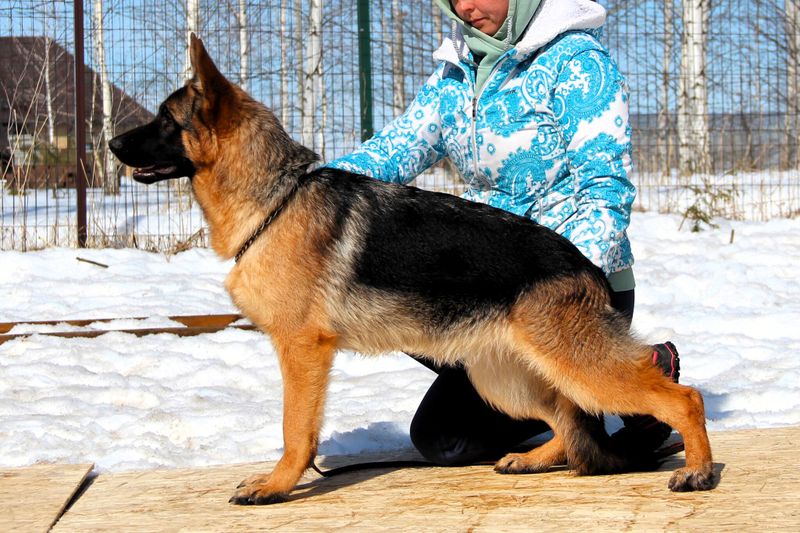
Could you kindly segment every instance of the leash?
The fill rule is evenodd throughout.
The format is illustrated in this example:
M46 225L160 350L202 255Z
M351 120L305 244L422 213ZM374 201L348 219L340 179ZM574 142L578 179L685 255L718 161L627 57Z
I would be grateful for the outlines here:
M342 474L361 470L376 469L422 468L441 466L434 463L426 461L416 460L377 461L373 462L356 463L330 469L323 471L312 461L310 467L321 476L326 478L336 476Z
M667 458L680 452L685 450L685 446L683 440L681 440L673 443L665 445L654 452L655 458L657 460L663 460Z
M328 478L347 473L356 471L374 469L422 468L442 466L428 461L414 460L377 461L373 462L356 463L330 469L323 471L316 464L313 459L309 466L318 474L324 478ZM682 440L667 445L654 451L654 460L661 461L684 450L684 444ZM494 461L479 461L462 466L490 465L494 464Z
M241 258L246 252L264 232L268 227L280 214L297 192L301 184L306 180L302 179L309 175L304 173L296 181L281 202L272 212L250 236L243 244L235 256L235 262L238 263Z

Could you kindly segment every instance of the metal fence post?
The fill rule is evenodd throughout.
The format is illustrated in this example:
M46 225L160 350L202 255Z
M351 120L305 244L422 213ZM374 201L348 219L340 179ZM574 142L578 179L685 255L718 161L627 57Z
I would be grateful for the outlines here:
M360 107L361 137L362 142L370 138L374 134L373 114L372 79L371 52L370 17L369 0L357 0L358 47L359 73Z
M76 173L77 230L78 242L79 247L86 247L87 241L86 190L87 186L86 165L85 105L84 27L84 18L83 0L74 0L74 42L75 54L74 61L75 127Z

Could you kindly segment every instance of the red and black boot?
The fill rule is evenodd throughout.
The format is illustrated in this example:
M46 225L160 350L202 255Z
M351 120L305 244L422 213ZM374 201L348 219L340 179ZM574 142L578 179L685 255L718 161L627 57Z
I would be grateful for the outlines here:
M670 436L673 428L649 415L631 415L621 417L625 426L613 435L612 439L620 443L624 442L626 447L634 448L641 451L658 449ZM653 345L652 363L656 366L660 367L665 375L670 377L677 384L679 380L680 370L680 361L678 352L674 344L669 342Z

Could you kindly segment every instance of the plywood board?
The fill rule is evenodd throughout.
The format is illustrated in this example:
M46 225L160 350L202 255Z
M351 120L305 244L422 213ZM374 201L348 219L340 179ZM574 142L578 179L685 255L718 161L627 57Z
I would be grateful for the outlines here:
M39 532L46 532L56 521L94 467L90 464L76 465L41 464L26 467L14 468L0 467L0 531Z
M626 530L649 531L800 531L800 471L797 451L800 444L800 427L715 433L711 438L721 482L714 491L695 493L671 493L666 486L672 469L683 465L683 454L673 457L657 472L579 478L566 471L516 476L495 474L489 466L362 471L325 479L310 473L288 503L260 507L239 507L227 502L240 480L255 472L269 471L271 464L226 466L192 470L168 470L102 475L62 519L53 531L323 531L345 528L355 531L617 531ZM337 466L337 461L329 459L326 466Z

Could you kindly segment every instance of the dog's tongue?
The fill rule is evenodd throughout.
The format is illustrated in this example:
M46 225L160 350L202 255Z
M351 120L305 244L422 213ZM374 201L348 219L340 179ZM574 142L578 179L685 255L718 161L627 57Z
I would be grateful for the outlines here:
M136 169L134 173L141 176L147 176L157 174L168 174L176 170L176 166L174 165L162 166L160 167L156 165L151 165L146 167Z
M168 174L175 171L177 167L174 165L168 165L170 166L159 167L152 169L153 172L163 174Z

